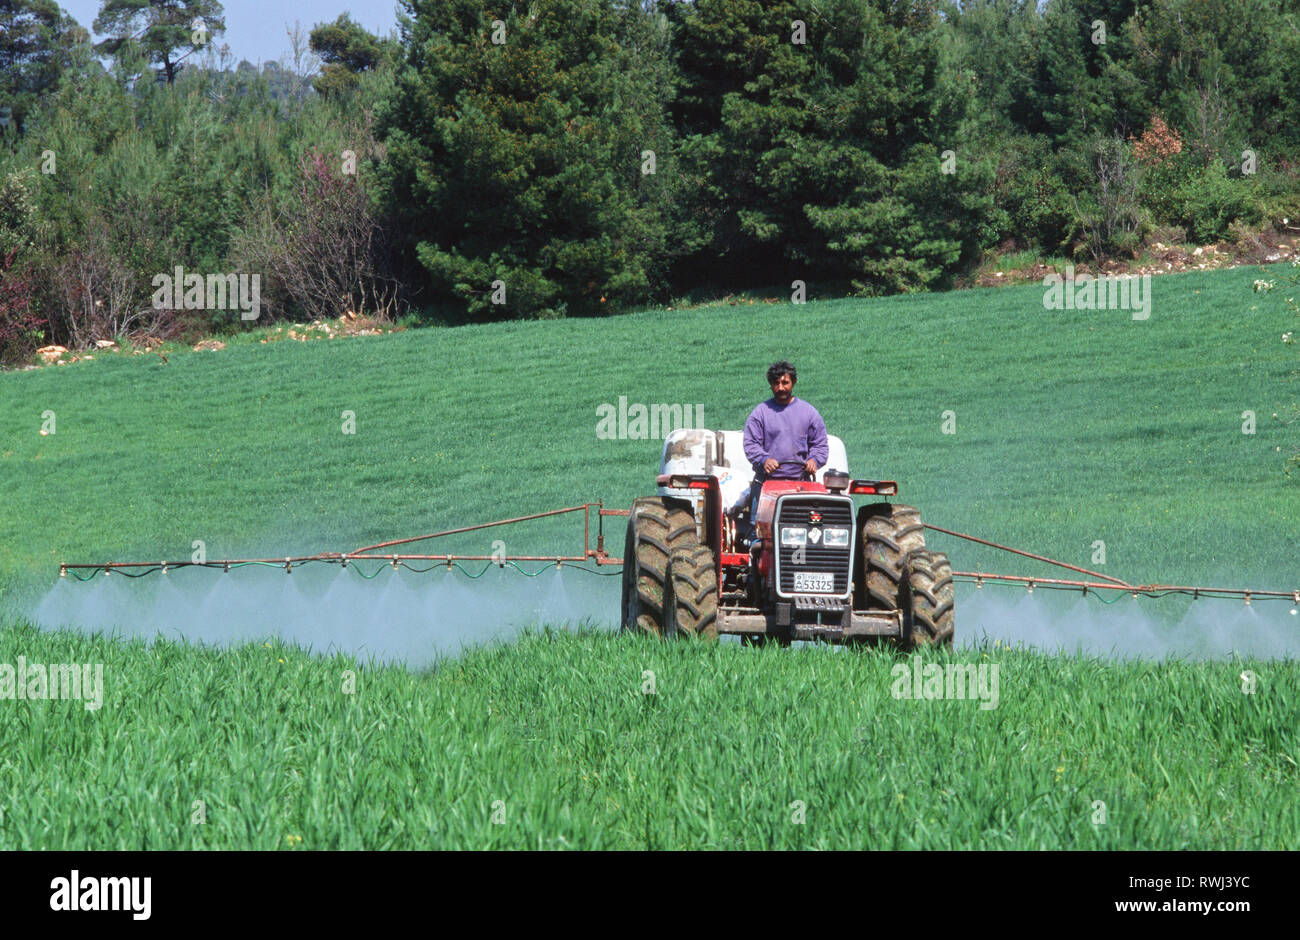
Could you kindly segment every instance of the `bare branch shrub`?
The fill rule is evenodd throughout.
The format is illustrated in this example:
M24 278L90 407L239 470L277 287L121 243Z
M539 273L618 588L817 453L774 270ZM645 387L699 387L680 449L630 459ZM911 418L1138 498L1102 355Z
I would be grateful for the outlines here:
M102 217L88 221L84 242L68 249L51 262L47 270L45 309L50 310L51 338L71 348L90 347L96 340L142 335L164 339L173 333L177 315L174 310L153 308L151 294L142 283L137 272L112 249L113 231Z
M264 300L283 311L291 303L305 318L335 318L349 312L391 321L399 304L399 282L389 275L389 245L370 208L364 185L355 174L343 174L338 161L312 150L301 160L301 177L294 197L280 206L268 192L256 201L252 223L236 240L236 254L247 271L263 273Z

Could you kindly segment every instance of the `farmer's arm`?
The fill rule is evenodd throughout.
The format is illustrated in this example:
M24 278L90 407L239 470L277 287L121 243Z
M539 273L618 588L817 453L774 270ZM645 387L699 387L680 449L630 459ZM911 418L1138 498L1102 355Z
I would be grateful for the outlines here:
M808 472L813 472L826 465L829 455L827 431L823 419L814 407L808 433L808 457L809 463L816 463Z
M757 470L764 465L769 456L765 451L764 430L759 408L755 408L749 417L744 428L743 439L744 452L749 463Z

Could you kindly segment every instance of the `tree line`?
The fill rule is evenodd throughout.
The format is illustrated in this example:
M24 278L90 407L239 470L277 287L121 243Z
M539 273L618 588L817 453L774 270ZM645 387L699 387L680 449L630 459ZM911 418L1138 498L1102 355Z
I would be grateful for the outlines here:
M1151 239L1205 243L1300 218L1300 0L984 0L404 0L396 34L375 37L345 15L291 39L292 63L234 64L219 43L227 18L217 0L105 0L94 24L100 43L49 0L0 0L0 355L21 356L41 342L86 343L141 332L162 335L239 323L234 312L169 310L150 303L152 278L174 270L261 275L264 311L287 318L407 312L448 321L603 314L694 293L804 283L821 294L876 294L951 288L991 251L1023 251L1093 263L1130 256Z

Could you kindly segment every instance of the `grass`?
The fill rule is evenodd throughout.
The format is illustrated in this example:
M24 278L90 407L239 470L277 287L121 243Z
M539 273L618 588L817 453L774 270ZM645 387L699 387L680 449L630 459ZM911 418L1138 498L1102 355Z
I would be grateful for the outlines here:
M1106 541L1107 570L1140 581L1266 580L1269 586L1297 581L1300 487L1282 474L1295 433L1269 417L1297 398L1292 359L1278 338L1289 323L1249 291L1256 271L1243 269L1156 278L1151 320L1134 322L1126 312L1045 311L1040 286L779 307L761 304L542 324L508 323L309 343L240 344L222 351L157 357L106 356L89 363L0 376L6 406L0 410L0 568L18 582L47 585L61 560L188 558L193 540L203 540L210 558L344 549L385 539L602 498L616 507L652 490L658 455L656 441L597 439L597 407L604 402L698 403L711 426L738 427L765 392L762 373L772 359L787 356L801 368L797 392L819 407L832 431L845 439L854 473L898 479L902 501L920 506L929 521L1090 566L1094 540ZM573 522L563 519L507 534L539 553L574 546ZM937 536L961 567L1006 564L1006 557ZM456 548L489 554L498 532L458 540ZM38 434L46 410L55 413L56 434ZM1256 413L1256 434L1241 433L1246 410ZM956 434L943 434L945 411L955 414ZM356 434L343 434L345 412L355 413Z
M883 651L752 650L734 646L666 645L603 633L532 633L513 647L478 650L428 673L363 668L345 657L323 659L272 643L219 653L161 641L150 646L17 628L0 632L0 661L104 662L104 708L92 715L78 702L27 703L0 725L0 762L13 786L0 819L0 847L25 849L372 848L932 849L937 848L1300 848L1296 669L1272 663L1162 665L1054 658L998 647L956 653L956 660L999 664L1000 706L984 711L973 701L916 701L891 697L893 656ZM1257 694L1242 695L1237 674L1244 667L1259 673ZM642 693L648 670L654 673L655 694ZM355 693L343 691L349 669L356 673Z
M1300 587L1300 482L1283 474L1295 435L1269 417L1297 399L1293 360L1277 338L1293 324L1250 291L1254 268L1155 278L1151 320L1134 322L1126 311L1047 311L1035 286L799 306L740 303L597 320L497 324L308 343L234 343L221 352L123 356L0 376L0 607L0 662L103 662L108 703L94 714L75 703L0 702L0 768L15 785L0 818L0 847L1161 847L1300 847L1295 662L1123 664L989 648L957 651L956 660L1001 664L1000 707L891 699L888 654L665 647L602 634L546 633L416 674L400 668L359 668L356 695L338 691L349 662L261 644L224 651L34 631L17 616L50 587L60 561L188 558L197 539L212 558L325 551L600 498L617 507L653 490L658 442L596 438L597 406L619 402L702 404L709 426L736 428L766 391L761 375L775 357L800 366L799 388L844 440L856 475L890 477L930 521L1092 567L1095 541L1106 542L1105 571L1135 580L1262 587ZM581 538L570 519L457 537L446 550L490 554L498 537L512 554L575 549ZM1038 564L934 535L959 568L1045 574ZM1239 672L1259 674L1260 691L1242 696ZM641 695L643 669L656 671L658 695ZM794 800L807 804L807 824L789 823ZM1093 800L1106 802L1108 823L1091 824ZM208 823L191 825L193 800L204 800ZM506 825L489 822L495 799L505 800ZM56 433L40 436L44 411L55 413ZM1245 410L1256 412L1257 433L1242 434Z

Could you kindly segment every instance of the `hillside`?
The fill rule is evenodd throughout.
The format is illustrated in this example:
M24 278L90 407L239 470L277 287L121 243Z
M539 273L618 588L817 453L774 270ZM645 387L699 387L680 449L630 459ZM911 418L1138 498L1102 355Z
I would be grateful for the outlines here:
M902 501L921 506L927 520L1090 567L1094 540L1106 541L1107 570L1136 581L1294 583L1300 554L1300 486L1283 472L1295 436L1270 417L1300 397L1288 351L1277 339L1290 324L1249 290L1255 269L1156 277L1151 318L1137 322L1125 311L1046 310L1041 286L880 299L726 306L594 320L494 324L311 343L233 344L223 351L142 357L104 355L69 367L1 375L0 450L0 570L23 583L49 584L59 561L189 557L192 540L203 539L212 557L347 549L379 540L598 499L619 507L652 489L659 444L597 436L598 408L620 403L699 405L708 425L737 428L767 391L762 373L773 358L790 358L801 370L796 394L813 402L847 446L854 473L898 479ZM573 525L564 520L520 531L538 553L573 546ZM1006 566L1007 557L947 540L958 567ZM39 435L46 410L56 414L56 434ZM1256 434L1241 433L1246 410L1257 414ZM344 434L345 411L355 413L355 433ZM482 537L459 548L489 553ZM946 411L954 412L955 433L943 434Z
M1221 656L1265 627L1290 651L1299 626L1283 604L1050 597L991 586L958 594L958 650L900 658L893 652L663 645L605 632L617 620L616 578L586 601L587 629L543 606L538 619L561 626L421 669L368 662L380 641L392 642L394 604L422 604L410 665L493 633L501 605L554 601L559 583L502 572L496 581L423 584L415 577L312 581L307 573L189 571L143 582L58 582L59 561L185 558L198 538L212 557L349 549L377 540L599 499L618 507L652 490L659 443L597 434L601 404L692 404L710 426L737 427L765 390L762 372L778 356L799 365L799 387L846 443L856 474L890 476L931 521L1091 566L1095 540L1106 541L1106 570L1131 578L1278 588L1298 583L1300 488L1284 475L1286 431L1268 416L1296 397L1277 312L1257 309L1247 269L1157 278L1148 321L1120 312L1044 310L1039 287L801 305L748 304L590 320L499 324L303 343L244 340L218 352L118 356L0 376L0 471L1 663L77 662L103 666L100 702L4 702L0 749L13 773L42 785L15 789L0 813L0 848L1300 848L1296 730L1297 660ZM1220 642L1219 657L1199 662L1080 658L1006 646L1057 628L1144 653L1150 614ZM977 702L899 698L897 671L957 664L1000 669L996 695ZM146 639L35 630L21 617L52 587ZM213 620L191 640L244 642L220 650L151 635L164 595ZM572 520L542 521L506 535L508 552L573 551L581 537ZM1041 572L1037 564L934 535L962 568ZM260 639L311 597L328 615L285 631L305 649ZM452 542L458 551L489 553L501 529ZM1242 434L1242 411L1257 412L1257 433ZM44 411L55 413L55 433L40 435ZM135 596L138 607L102 607Z

